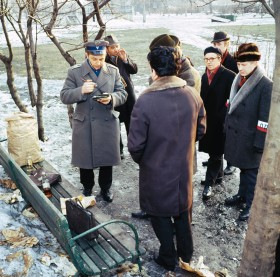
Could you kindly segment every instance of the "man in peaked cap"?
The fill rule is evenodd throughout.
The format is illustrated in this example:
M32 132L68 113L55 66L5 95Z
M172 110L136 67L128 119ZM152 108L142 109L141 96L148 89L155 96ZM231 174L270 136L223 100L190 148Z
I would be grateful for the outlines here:
M118 67L125 89L128 95L127 100L124 104L115 109L120 112L120 122L123 122L125 126L127 135L129 132L131 112L136 101L136 96L134 90L134 86L130 76L130 74L137 74L138 70L137 64L130 58L125 49L121 48L118 40L115 35L110 34L103 39L108 42L106 49L107 51L106 62L115 66ZM120 144L121 158L124 158L122 138L120 136Z
M60 94L61 101L65 104L77 104L74 113L72 123L72 164L80 169L80 181L84 188L83 192L85 196L90 196L95 183L93 169L99 168L99 175L98 180L101 190L101 195L105 201L112 202L113 198L113 194L110 189L112 184L112 166L120 164L120 158L119 141L120 135L118 115L114 108L126 102L127 94L121 81L121 77L117 68L105 62L107 41L101 40L85 43L86 60L81 64L73 66L68 70L68 74Z
M261 54L255 43L245 43L240 45L234 56L237 62L239 73L234 80L230 94L228 112L225 123L226 140L225 141L225 159L240 169L240 178L239 189L236 195L229 197L225 200L225 204L229 206L239 205L245 202L246 206L239 215L239 220L247 220L250 214L250 210L254 196L255 185L264 147L266 135L268 128L268 121L270 108L272 89L272 81L264 75L266 74L259 65Z
M204 58L206 69L202 77L201 96L203 100L207 116L207 128L205 136L199 141L199 151L204 152L209 154L209 158L205 178L205 185L202 196L203 200L207 200L213 195L212 188L217 182L218 177L223 175L223 159L225 139L223 130L225 117L227 112L227 103L229 96L232 82L235 76L235 73L227 69L221 65L222 54L220 49L210 46L204 50Z

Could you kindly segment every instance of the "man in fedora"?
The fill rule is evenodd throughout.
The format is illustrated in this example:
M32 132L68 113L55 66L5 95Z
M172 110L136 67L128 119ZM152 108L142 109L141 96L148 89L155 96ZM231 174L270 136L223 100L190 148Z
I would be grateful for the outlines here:
M221 64L226 68L236 73L238 73L237 63L236 62L233 57L229 52L230 40L230 38L227 33L222 31L214 32L214 36L212 42L213 46L221 50L222 54ZM230 175L237 169L231 165L231 164L227 162L227 166L224 170L224 174L226 175ZM207 162L203 162L203 165L207 166Z
M106 62L115 66L118 67L125 89L128 95L126 102L120 106L115 109L120 112L120 122L123 122L125 125L127 136L129 132L129 130L131 113L134 105L136 101L136 96L134 90L134 86L130 76L130 74L136 74L138 71L137 64L133 62L133 61L128 55L125 49L121 48L118 40L115 35L110 34L103 39L108 42L107 51ZM124 158L122 138L120 136L120 144L121 158Z
M265 72L260 68L259 63L261 55L257 46L255 43L244 43L239 46L235 56L239 70L239 73L233 82L230 94L228 112L225 123L226 140L225 143L225 159L240 169L240 180L238 193L226 199L224 204L231 206L245 203L246 205L239 216L239 220L248 220L250 213L250 209L252 204L257 177L267 132L272 90L272 81L265 76Z
M93 169L99 168L98 182L101 189L101 195L105 201L112 202L113 198L113 194L110 189L112 184L112 167L120 163L120 156L119 143L120 135L118 115L114 108L126 102L127 94L121 81L121 77L117 68L105 62L107 41L101 40L94 40L96 41L86 43L85 48L86 60L81 64L73 66L68 70L68 74L60 94L61 101L65 104L76 104L72 122L72 164L80 169L80 181L84 188L83 193L86 196L90 196L95 183Z

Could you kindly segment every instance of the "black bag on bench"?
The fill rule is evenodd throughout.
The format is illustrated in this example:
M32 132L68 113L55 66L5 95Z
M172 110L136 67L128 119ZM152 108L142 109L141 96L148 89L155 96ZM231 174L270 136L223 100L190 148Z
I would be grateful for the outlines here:
M96 221L92 213L88 210L84 208L79 200L75 201L71 199L70 199L65 202L66 204L66 211L69 228L75 232L76 234L80 234L96 226ZM95 231L85 236L86 239L90 240L94 239L98 237L98 231Z

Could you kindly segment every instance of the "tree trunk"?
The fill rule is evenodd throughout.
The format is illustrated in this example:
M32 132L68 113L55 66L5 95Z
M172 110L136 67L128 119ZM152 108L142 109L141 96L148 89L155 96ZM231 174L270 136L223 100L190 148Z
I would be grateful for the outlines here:
M253 204L252 205L250 219L244 245L243 253L238 276L243 277L262 276L269 277L273 276L275 260L276 245L279 237L280 227L280 111L279 107L280 99L280 0L274 0L274 13L276 25L276 49L275 68L273 80L273 88L268 131L266 140L265 149L263 155L257 182Z

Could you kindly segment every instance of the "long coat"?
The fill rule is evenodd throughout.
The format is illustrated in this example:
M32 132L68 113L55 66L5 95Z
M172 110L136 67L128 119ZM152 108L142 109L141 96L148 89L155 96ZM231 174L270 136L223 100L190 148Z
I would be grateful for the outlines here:
M132 113L130 129L128 137L128 149L131 154L134 161L139 164L140 169L139 176L139 185L140 205L141 209L154 216L176 216L185 211L191 212L193 191L192 184L192 179L193 161L195 140L200 138L204 135L206 126L205 112L202 101L198 93L191 88L187 86L185 81L175 76L165 76L155 81L139 97L135 105Z
M120 122L130 122L131 113L134 105L136 101L136 95L134 90L134 86L130 76L130 74L135 74L138 72L138 68L136 62L135 64L129 56L126 64L123 60L117 57L115 61L113 61L111 57L107 55L106 58L106 62L116 66L119 70L120 74L124 80L125 82L125 89L128 95L127 100L125 103L119 106L114 110L116 110L120 112L120 117L119 115Z
M199 142L199 151L205 152L211 154L222 155L224 152L225 136L224 131L224 121L226 116L227 110L227 102L229 98L231 86L234 78L236 74L222 66L220 66L213 79L209 86L208 79L206 71L202 77L201 96L203 100L207 115L207 131L205 135Z
M229 104L229 110L226 118L225 127L226 134L225 153L225 159L231 163L232 165L242 169L259 168L265 141L266 133L268 126L268 122L272 89L272 81L265 76L263 71L258 66L252 75L251 75L242 87L238 91L238 87L240 80L240 75L238 74L233 82Z
M119 143L120 135L118 113L113 109L126 101L127 94L123 86L118 69L114 66L104 63L102 68L98 77L93 71L86 60L80 65L75 65L68 70L68 74L63 87L60 93L61 101L65 104L77 104L74 112L72 124L72 165L82 168L89 169L101 166L112 166L120 163L120 156ZM113 99L109 105L104 105L92 99L92 95L98 95L105 92L111 93ZM91 94L82 94L81 91L84 80L91 80L98 84Z

